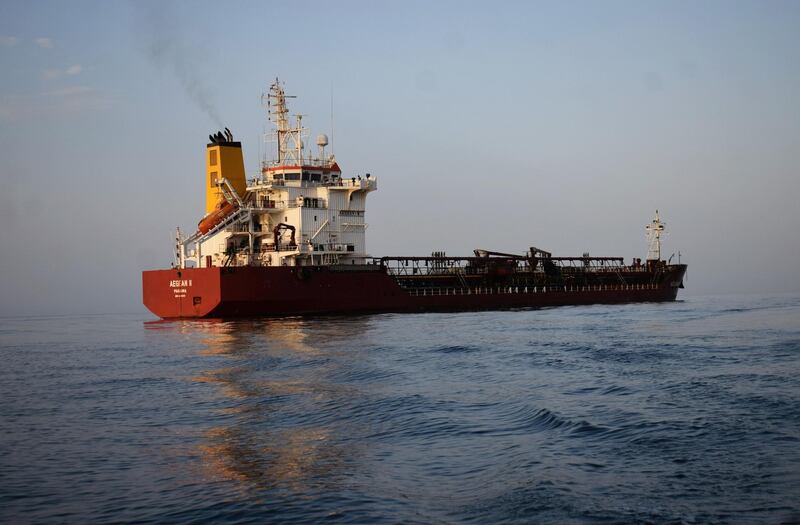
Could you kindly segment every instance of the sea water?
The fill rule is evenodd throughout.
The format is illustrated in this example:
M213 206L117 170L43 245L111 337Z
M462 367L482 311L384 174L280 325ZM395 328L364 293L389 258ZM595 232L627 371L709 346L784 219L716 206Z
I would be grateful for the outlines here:
M325 521L335 523L800 522L800 295L687 297L675 303L568 307L518 311L164 322L145 315L0 318L0 522L9 523L159 522L294 523Z

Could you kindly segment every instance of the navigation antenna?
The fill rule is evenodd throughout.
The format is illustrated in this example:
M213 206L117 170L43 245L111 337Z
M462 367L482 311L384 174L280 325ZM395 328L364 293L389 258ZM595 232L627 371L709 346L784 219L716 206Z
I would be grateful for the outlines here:
M658 211L656 210L654 219L646 226L648 242L649 246L646 260L650 261L654 260L657 261L661 260L661 235L666 233L665 230L665 223L661 222Z
M268 118L277 127L270 135L270 141L277 141L278 149L277 164L288 164L301 165L302 161L304 144L302 139L308 135L308 131L302 127L302 114L295 115L295 126L291 127L289 119L289 112L286 102L286 98L296 98L296 96L286 95L282 85L277 77L267 93L262 94L262 104L267 108Z

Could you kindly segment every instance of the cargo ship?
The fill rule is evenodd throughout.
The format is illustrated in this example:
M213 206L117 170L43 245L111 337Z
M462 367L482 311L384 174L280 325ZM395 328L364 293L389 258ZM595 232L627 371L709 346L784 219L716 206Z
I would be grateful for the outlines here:
M210 135L206 149L205 214L195 231L186 237L177 229L172 268L143 271L143 304L160 318L214 318L393 312L461 311L610 303L674 301L682 285L687 265L661 259L661 239L665 227L658 214L645 228L650 243L645 261L635 258L627 265L621 257L574 256L561 258L534 246L517 255L477 248L471 256L453 257L437 251L428 256L370 256L366 249L366 197L378 188L377 176L345 174L332 153L325 151L329 144L327 135L317 136L315 153L303 143L308 134L300 114L290 118L284 85L276 79L262 98L274 130L268 138L277 144L275 159L261 159L260 173L249 181L245 175L242 147L228 128Z

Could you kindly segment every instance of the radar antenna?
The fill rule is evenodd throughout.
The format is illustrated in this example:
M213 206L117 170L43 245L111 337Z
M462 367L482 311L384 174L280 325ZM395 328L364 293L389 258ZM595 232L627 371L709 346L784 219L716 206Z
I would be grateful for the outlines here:
M654 219L645 228L647 231L648 245L648 252L646 260L651 261L661 261L661 235L666 233L665 229L666 223L661 222L658 210L656 210Z

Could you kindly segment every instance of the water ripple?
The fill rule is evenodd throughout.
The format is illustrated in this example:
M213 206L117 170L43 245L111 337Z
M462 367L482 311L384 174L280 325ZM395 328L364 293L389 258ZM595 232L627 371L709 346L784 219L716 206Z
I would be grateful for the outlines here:
M789 296L691 298L672 304L598 306L453 314L387 315L302 319L144 323L136 316L2 319L0 325L0 521L11 523L93 522L360 523L656 523L799 522L800 513L800 297Z

